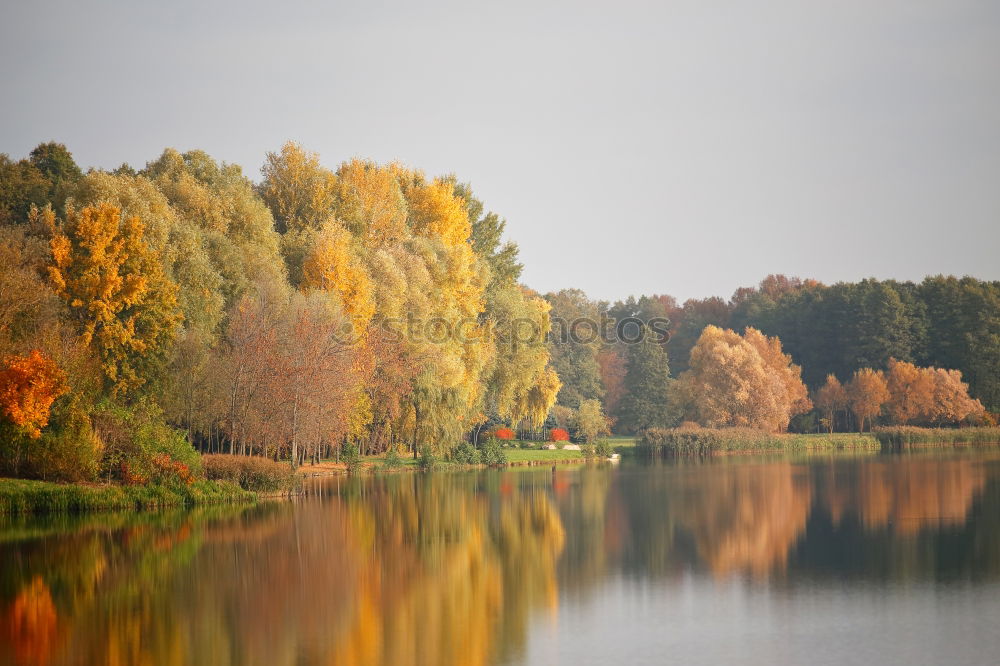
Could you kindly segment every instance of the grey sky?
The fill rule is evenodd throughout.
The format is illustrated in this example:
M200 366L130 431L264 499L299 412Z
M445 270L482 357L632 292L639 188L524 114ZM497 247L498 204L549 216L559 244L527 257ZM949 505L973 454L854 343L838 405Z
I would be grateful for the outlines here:
M774 271L831 282L872 276L912 279L940 272L1000 278L1000 2L963 0L843 0L824 2L493 2L375 3L47 2L6 2L0 10L0 150L18 158L45 139L64 141L82 166L143 165L167 147L204 149L219 159L238 163L256 180L265 154L291 138L320 153L330 167L354 155L385 161L397 159L433 174L454 172L508 222L508 236L521 245L526 283L542 292L575 285L597 298L614 299L633 293L670 293L680 298L730 294Z

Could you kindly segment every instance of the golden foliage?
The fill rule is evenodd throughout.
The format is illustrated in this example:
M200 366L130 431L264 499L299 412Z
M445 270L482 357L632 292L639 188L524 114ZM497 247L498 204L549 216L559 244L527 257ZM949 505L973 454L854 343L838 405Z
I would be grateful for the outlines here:
M467 242L471 231L465 200L455 193L453 182L438 179L428 184L414 184L407 188L406 192L410 208L410 224L414 234L439 238L450 247L456 247Z
M848 408L848 396L846 390L834 374L829 374L824 385L816 393L814 401L816 406L825 416L828 429L832 434L834 426L834 418L836 413Z
M303 286L317 288L334 292L339 296L345 310L351 317L356 333L363 334L375 311L374 292L372 281L356 249L350 232L334 220L329 220L318 235L303 263Z
M64 223L58 225L50 209L40 213L50 230L51 265L48 270L54 288L67 304L85 345L94 346L99 354L106 379L115 394L143 385L145 378L139 367L162 358L182 318L177 305L177 287L165 277L159 258L145 241L143 224L137 216L122 218L119 208L110 204L100 204L79 210L69 209Z
M332 213L337 191L337 180L334 174L320 165L318 155L304 150L299 144L290 141L284 144L279 153L268 153L262 170L263 180L260 190L263 199L273 212L276 222L283 231L297 231L307 228L318 228Z
M873 418L880 413L882 405L886 403L890 397L888 386L883 373L869 368L856 370L851 381L846 387L850 409L858 420L859 432L863 431L865 420Z
M683 396L697 422L710 427L751 427L776 432L785 430L792 416L807 411L811 406L806 389L800 378L801 368L791 363L790 357L782 352L778 338L768 338L755 329L747 328L744 336L715 326L706 326L691 352L689 369L682 374L673 395Z
M338 171L337 208L338 218L370 247L379 248L399 241L406 236L407 204L393 168L385 168L356 159L344 164Z

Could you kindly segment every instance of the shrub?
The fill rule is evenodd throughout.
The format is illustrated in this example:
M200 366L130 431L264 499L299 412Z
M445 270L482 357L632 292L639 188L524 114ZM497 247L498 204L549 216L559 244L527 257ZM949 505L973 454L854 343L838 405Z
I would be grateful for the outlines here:
M58 402L52 412L49 428L43 430L40 438L32 439L9 423L0 423L0 474L54 481L91 481L97 478L101 453L101 443L95 436L86 412L75 399L71 401Z
M480 464L480 452L473 446L467 442L462 441L452 452L451 455L452 460L458 464L471 465Z
M496 439L505 441L509 441L514 439L515 435L514 431L507 427L500 427L495 430L494 435Z
M595 452L598 457L605 458L609 458L614 452L614 448L608 440L600 440L595 447Z
M590 444L583 444L580 448L582 454L585 459L590 459L594 458L595 454L595 449L594 445Z
M153 459L164 453L173 461L186 465L194 477L202 475L201 458L182 433L166 424L159 407L148 401L142 401L133 406L127 407L115 404L104 404L95 411L92 419L98 440L103 444L102 474L110 478L117 478L127 484L138 485L148 483L159 471Z
M363 470L362 459L356 447L351 443L341 447L341 451L340 460L346 464L346 470L349 475L356 475Z
M207 479L230 481L247 490L262 492L279 492L291 490L294 486L294 473L288 464L276 462L268 458L256 456L241 456L229 454L208 454L201 457Z
M421 471L432 471L437 464L437 459L429 446L424 446L421 450L417 463L418 467Z
M188 485L192 483L194 479L189 466L172 458L167 454L161 453L154 456L152 460L153 468L152 482L167 485Z
M601 404L598 400L590 399L582 402L571 421L575 439L588 443L593 443L598 436L610 434L609 425L609 420L603 412Z
M562 428L554 428L550 431L549 440L551 442L565 442L569 441L569 435L568 431Z
M401 467L404 463L395 446L391 446L386 453L383 460L383 466L389 469L393 469Z
M493 438L489 438L482 446L480 453L480 458L483 464L490 466L501 466L507 464L507 456L499 441Z

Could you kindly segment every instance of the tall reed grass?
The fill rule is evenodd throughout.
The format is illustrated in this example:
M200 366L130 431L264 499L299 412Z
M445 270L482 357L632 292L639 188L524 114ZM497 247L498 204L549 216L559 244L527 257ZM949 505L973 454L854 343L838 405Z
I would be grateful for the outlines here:
M947 445L954 444L983 445L1000 444L1000 427L937 428L926 428L911 426L897 426L893 427L877 427L872 432L884 449L898 450L913 445Z
M38 481L14 479L0 479L0 513L45 513L123 510L130 511L175 506L194 505L217 502L251 502L257 499L256 493L246 491L231 482L199 480L187 485L138 485L134 486L113 484L103 485L61 484Z
M875 438L867 434L840 433L828 434L780 434L746 428L650 428L639 435L636 450L649 456L660 455L676 456L699 455L710 455L734 452L865 449L876 449L880 446Z

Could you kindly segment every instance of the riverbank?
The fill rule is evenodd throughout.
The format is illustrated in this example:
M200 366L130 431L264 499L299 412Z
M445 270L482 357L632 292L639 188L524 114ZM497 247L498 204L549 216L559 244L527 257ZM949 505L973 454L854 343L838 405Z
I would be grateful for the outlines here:
M892 450L898 450L914 446L982 445L995 445L1000 444L1000 427L937 428L925 428L909 426L875 428L873 434L883 447Z
M102 511L135 511L175 506L190 506L215 503L246 503L258 501L259 497L257 493L241 489L238 485L223 481L198 480L188 485L168 486L154 485L86 484L64 484L30 480L2 478L0 482L0 514Z
M532 443L526 447L523 442L515 442L510 446L503 448L507 463L498 467L548 466L555 464L582 464L590 460L607 460L603 458L587 458L582 450L574 449L549 449L539 448L543 443ZM388 473L420 470L419 461L408 456L400 458L395 466L388 467L383 456L366 456L361 459L360 473ZM315 464L308 463L299 467L295 473L300 477L305 478L344 475L348 473L346 463L332 460L323 460ZM613 437L608 439L612 449L620 457L626 457L634 453L637 439L630 437ZM438 470L449 470L456 471L488 468L485 464L466 464L440 459L435 462L434 468Z
M881 448L880 442L871 434L846 433L800 434L783 433L779 434L758 430L740 428L654 429L646 430L638 439L636 451L647 456L665 455L670 456L701 455L718 455L738 453L785 451L860 450L877 450Z

